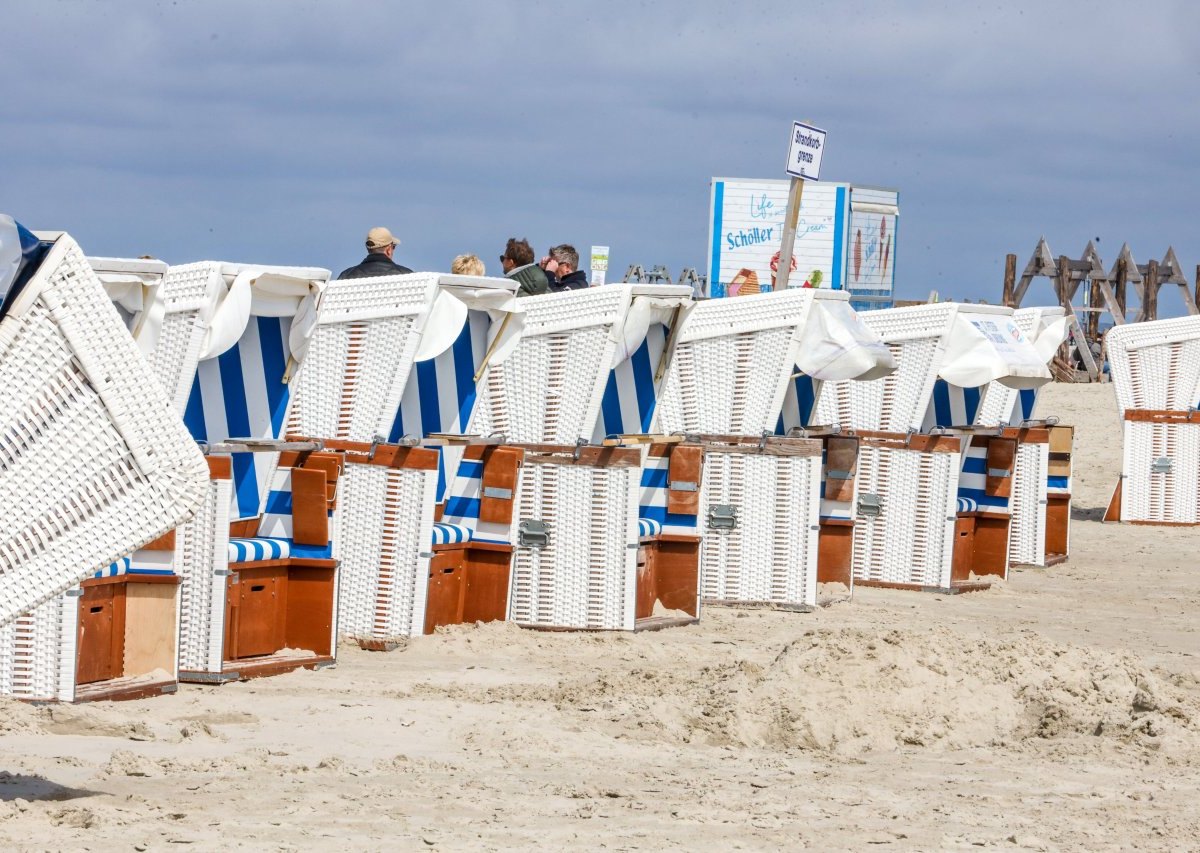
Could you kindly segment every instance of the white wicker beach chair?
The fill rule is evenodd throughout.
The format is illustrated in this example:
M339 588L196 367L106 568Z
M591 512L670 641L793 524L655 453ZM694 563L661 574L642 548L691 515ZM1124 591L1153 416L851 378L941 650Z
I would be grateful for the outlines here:
M827 380L874 378L895 368L893 357L876 336L858 322L844 292L796 288L731 300L716 300L696 305L683 320L666 373L655 419L657 432L702 435L704 458L698 505L704 599L722 603L755 603L802 608L818 603L818 583L840 583L847 596L850 591L848 536L842 535L844 560L830 559L831 577L820 577L820 541L830 529L826 552L843 531L832 529L852 523L852 489L856 440L850 437L758 438L796 424L800 396ZM677 479L647 465L642 516L662 520L664 485ZM833 483L823 482L827 442L835 459Z
M173 644L177 600L174 586L149 577L132 585L109 576L75 586L90 575L120 575L129 563L123 555L166 533L202 505L206 480L202 459L83 254L68 235L56 236L31 278L7 305L0 331L0 503L15 513L0 540L0 624L0 691L25 698L64 700L158 692L174 679Z
M1124 427L1122 474L1106 514L1106 520L1137 523L1190 525L1200 523L1200 417L1196 416L1200 400L1200 317L1185 317L1124 325L1111 328L1105 338L1111 377Z
M605 436L647 431L669 350L668 329L690 305L690 291L683 286L615 285L520 299L522 332L511 344L482 364L476 401L463 429L467 435L498 436L469 446L449 486L431 573L430 626L479 618L507 617L534 627L631 630L692 620L697 616L698 576L694 563L697 536L676 546L693 552L690 593L664 584L656 602L646 601L648 586L639 583L639 553L645 566L645 546L658 535L660 526L638 520L641 451L595 446ZM687 616L653 616L663 609L683 611Z
M937 380L944 380L950 398L971 399L966 389L983 389L967 408L983 407L992 387L1035 388L1051 378L1047 367L1006 308L946 303L863 313L862 320L885 340L900 364L895 374L872 382L823 384L814 405L812 421L858 429L861 445L856 487L858 519L854 534L854 579L856 583L889 585L954 592L986 586L989 578L1007 576L1013 469L1017 439L996 429L971 428L969 416L954 435L921 435L921 428L941 433L940 421L954 420L954 413L937 402Z

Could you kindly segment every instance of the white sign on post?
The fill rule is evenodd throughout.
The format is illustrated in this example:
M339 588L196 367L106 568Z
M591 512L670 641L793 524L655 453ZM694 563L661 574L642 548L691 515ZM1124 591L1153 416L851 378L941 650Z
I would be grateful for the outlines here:
M591 253L590 265L591 273L591 286L600 286L605 284L608 265L609 246L591 246Z
M790 139L786 172L793 177L804 180L818 180L827 131L798 122L794 122Z

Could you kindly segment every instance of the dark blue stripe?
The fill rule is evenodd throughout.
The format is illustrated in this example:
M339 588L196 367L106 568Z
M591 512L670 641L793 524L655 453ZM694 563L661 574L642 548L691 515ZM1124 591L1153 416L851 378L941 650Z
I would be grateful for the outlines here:
M655 404L654 380L653 373L654 369L650 362L649 347L649 342L646 338L632 356L631 363L633 369L636 398L638 406L640 423L632 430L621 430L625 432L640 430L644 432L649 430Z
M289 395L288 386L282 382L287 368L287 359L284 341L284 321L279 318L267 317L258 317L257 321L268 406L271 415L272 437L279 438L284 426L284 417Z
M604 430L607 435L623 432L622 423L620 400L615 373L610 371L602 399L602 414Z
M669 468L656 468L648 467L643 469L641 485L644 488L664 488L668 485L669 473Z
M390 443L397 443L404 435L404 429L402 411L402 405L398 410L388 439ZM410 381L414 381L413 380L410 373Z
M331 557L332 551L332 543L321 546L315 545L303 545L292 542L290 543L290 554L294 557L313 559L327 559Z
M958 489L957 497L966 498L973 500L980 506L1004 508L1009 505L1009 499L997 496L989 495L983 489L963 488Z
M962 471L966 473L987 475L987 463L985 457L968 456L964 461Z
M1021 389L1019 393L1020 414L1023 420L1032 419L1036 400L1037 393L1037 389Z
M170 569L158 569L136 568L130 568L125 571L127 575L172 575L175 573Z
M476 388L474 380L475 367L473 352L470 316L454 344L452 352L457 392L459 423L451 426L457 432L464 428L468 421L476 399ZM446 425L447 429L452 425Z
M815 386L812 377L804 374L795 379L795 388L797 396L800 420L802 425L806 425L810 423L815 402Z
M459 467L457 472L457 476L477 479L482 476L483 468L483 463L478 460L467 460L465 459L460 462Z
M665 526L670 525L688 527L697 527L697 516L688 514L668 513L666 507L658 506L642 505L639 510L639 517L655 521Z
M445 466L445 458L443 453L438 452L438 475L436 496L438 501L442 500L447 490L447 480Z
M480 500L476 498L468 498L460 496L452 496L447 499L443 514L447 517L478 518L480 509Z
M935 383L933 394L935 410L935 425L946 427L953 426L953 416L950 405L948 382L939 379Z
M725 185L723 181L714 182L713 206L714 216L712 227L712 254L710 259L709 282L709 296L714 298L726 296L725 284L720 280L720 261L723 238L723 201Z
M1069 478L1062 476L1049 476L1047 479L1047 483L1048 487L1066 489L1069 485Z
M835 204L835 220L833 254L833 262L830 285L831 289L843 289L842 278L843 244L844 239L845 221L847 215L846 206L846 187L838 187L836 191ZM797 270L799 274L803 275L803 271Z
M264 512L267 514L286 515L291 515L293 510L292 493L289 491L269 491Z
M981 397L980 389L976 387L967 387L963 389L965 406L966 421L966 425L973 424L977 414Z
M435 359L416 363L416 373L420 414L422 419L421 430L423 436L442 431L440 407L439 405Z
M184 417L185 425L194 439L198 441L207 441L207 428L205 420L203 401L200 386L199 377L195 376L185 410Z
M246 401L246 390L242 371L240 347L236 345L217 357L226 417L227 437L249 437L253 435L250 425ZM233 484L240 519L257 515L259 511L259 495L253 453L239 453L232 456Z

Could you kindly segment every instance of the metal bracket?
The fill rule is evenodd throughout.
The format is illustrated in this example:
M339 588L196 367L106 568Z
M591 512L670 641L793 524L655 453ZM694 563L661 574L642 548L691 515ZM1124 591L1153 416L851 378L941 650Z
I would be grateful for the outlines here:
M1172 472L1173 468L1173 461L1171 457L1164 456L1154 460L1151 465L1151 474L1168 474Z
M543 548L549 544L549 526L543 521L536 519L524 519L519 522L518 529L518 547Z
M727 504L717 504L709 507L708 514L708 525L711 530L732 530L738 526L738 511L736 506Z
M587 446L588 442L587 439L581 438L576 440L573 456L573 459L577 461L581 456L581 452L584 446Z
M675 491L698 492L698 484L693 481L670 481L668 485L669 490Z
M883 509L881 496L877 494L865 493L858 497L857 510L857 514L867 517L877 517L882 514Z
M491 499L506 500L511 500L513 497L513 489L494 487L484 487L482 491L483 497Z

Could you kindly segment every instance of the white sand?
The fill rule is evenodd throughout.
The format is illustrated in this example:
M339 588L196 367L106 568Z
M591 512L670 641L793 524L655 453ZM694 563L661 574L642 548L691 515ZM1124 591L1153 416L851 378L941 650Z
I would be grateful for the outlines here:
M856 849L1196 849L1200 844L1200 571L1194 558L1200 530L1101 525L1098 520L1118 472L1119 436L1110 387L1057 385L1046 392L1043 410L1078 426L1072 560L1052 570L1023 570L987 593L953 597L858 589L853 600L811 613L709 609L701 625L634 636L542 634L502 625L454 628L389 654L343 648L338 668L220 687L182 687L179 694L141 702L46 708L0 703L0 742L7 774L0 774L0 843L27 849L379 849Z

